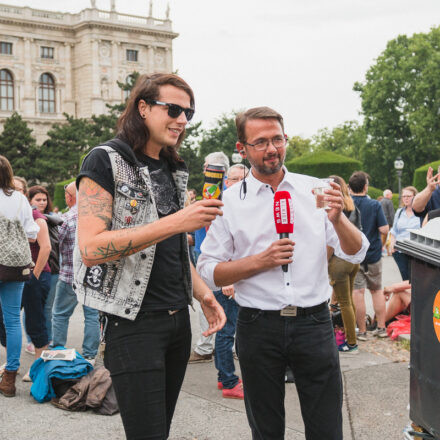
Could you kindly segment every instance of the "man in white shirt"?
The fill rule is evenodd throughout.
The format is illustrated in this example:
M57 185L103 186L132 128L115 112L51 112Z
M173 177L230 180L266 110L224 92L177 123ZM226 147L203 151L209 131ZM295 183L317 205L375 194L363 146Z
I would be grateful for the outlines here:
M363 261L369 240L342 214L343 199L338 185L333 183L325 195L330 205L328 211L317 209L312 190L321 181L312 177L290 173L283 165L286 151L286 141L282 116L266 106L249 110L237 116L236 121L238 135L237 150L253 165L247 179L225 191L223 214L212 223L202 247L197 269L204 280L213 288L234 284L236 301L239 305L237 325L237 348L242 374L247 415L254 440L283 439L285 427L284 400L285 390L284 377L287 365L292 368L297 386L305 428L306 439L342 440L342 385L338 354L327 304L331 292L327 270L327 246L331 247L338 256L354 263ZM273 216L274 192L278 190L289 191L293 200L294 230L291 238L278 239ZM287 275L282 270L282 264L288 264Z

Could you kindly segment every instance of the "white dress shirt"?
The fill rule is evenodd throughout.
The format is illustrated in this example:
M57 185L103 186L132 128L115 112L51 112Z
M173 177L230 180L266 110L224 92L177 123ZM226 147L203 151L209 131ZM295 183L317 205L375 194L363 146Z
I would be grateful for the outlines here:
M294 232L289 236L295 243L292 263L288 265L288 274L284 275L281 266L261 272L251 277L234 283L236 301L240 306L256 308L264 310L279 310L289 305L304 307L311 307L328 300L332 290L329 284L326 245L331 246L339 257L353 263L361 263L370 244L362 233L362 247L354 256L346 255L341 249L338 237L324 209L317 209L312 189L319 185L319 179L313 177L290 173L284 167L285 175L277 190L287 190L292 197L294 216ZM211 289L218 290L214 282L214 269L219 262L233 261L262 252L278 239L273 214L274 194L270 186L258 180L250 172L247 180L247 194L244 200L240 199L240 182L234 185L224 192L223 216L218 216L212 224L202 245L197 267L198 272Z

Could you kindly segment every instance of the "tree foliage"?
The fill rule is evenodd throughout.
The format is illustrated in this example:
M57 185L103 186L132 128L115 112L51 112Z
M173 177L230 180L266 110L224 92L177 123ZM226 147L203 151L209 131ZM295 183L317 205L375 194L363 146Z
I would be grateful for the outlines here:
M39 183L39 173L35 166L35 162L38 152L35 140L32 135L32 131L18 113L14 112L5 122L3 131L0 135L0 154L6 157L11 164L14 174L25 178L31 184Z
M314 145L311 139L305 138L300 137L302 136L293 136L289 138L286 150L286 156L285 161L287 162L299 157L305 154L311 153L313 151Z
M366 148L363 149L361 154L364 167L372 177L372 181L376 186L396 188L396 179L393 167L393 163L397 156L401 156L405 163L403 174L403 184L409 184L412 179L412 173L417 167L440 157L440 121L439 117L440 101L440 28L434 28L428 33L415 34L411 37L402 35L388 42L387 47L368 71L364 83L355 83L354 90L359 92L362 102L362 111L364 118L364 127L367 134Z
M314 151L324 150L334 152L341 155L360 160L366 143L366 134L363 126L353 119L352 121L347 121L330 130L326 128L320 130L312 137L313 141Z

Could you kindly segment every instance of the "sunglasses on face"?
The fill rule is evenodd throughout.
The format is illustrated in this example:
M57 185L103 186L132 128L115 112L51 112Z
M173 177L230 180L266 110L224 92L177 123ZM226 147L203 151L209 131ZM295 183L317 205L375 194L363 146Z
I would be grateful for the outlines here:
M146 100L146 103L152 105L168 106L168 116L172 118L178 118L183 111L185 115L188 122L189 121L190 121L194 115L195 111L193 108L184 108L176 104L168 103L163 102L155 100Z

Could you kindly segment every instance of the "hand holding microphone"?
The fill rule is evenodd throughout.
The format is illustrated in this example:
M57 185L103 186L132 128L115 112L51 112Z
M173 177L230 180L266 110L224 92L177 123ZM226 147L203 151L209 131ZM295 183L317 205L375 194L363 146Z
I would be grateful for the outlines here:
M285 191L277 191L274 196L274 205L273 209L274 213L274 219L277 233L278 233L281 239L289 238L289 234L293 233L294 227L294 221L293 206L291 197L289 192ZM282 268L284 272L288 272L288 265L283 263Z

